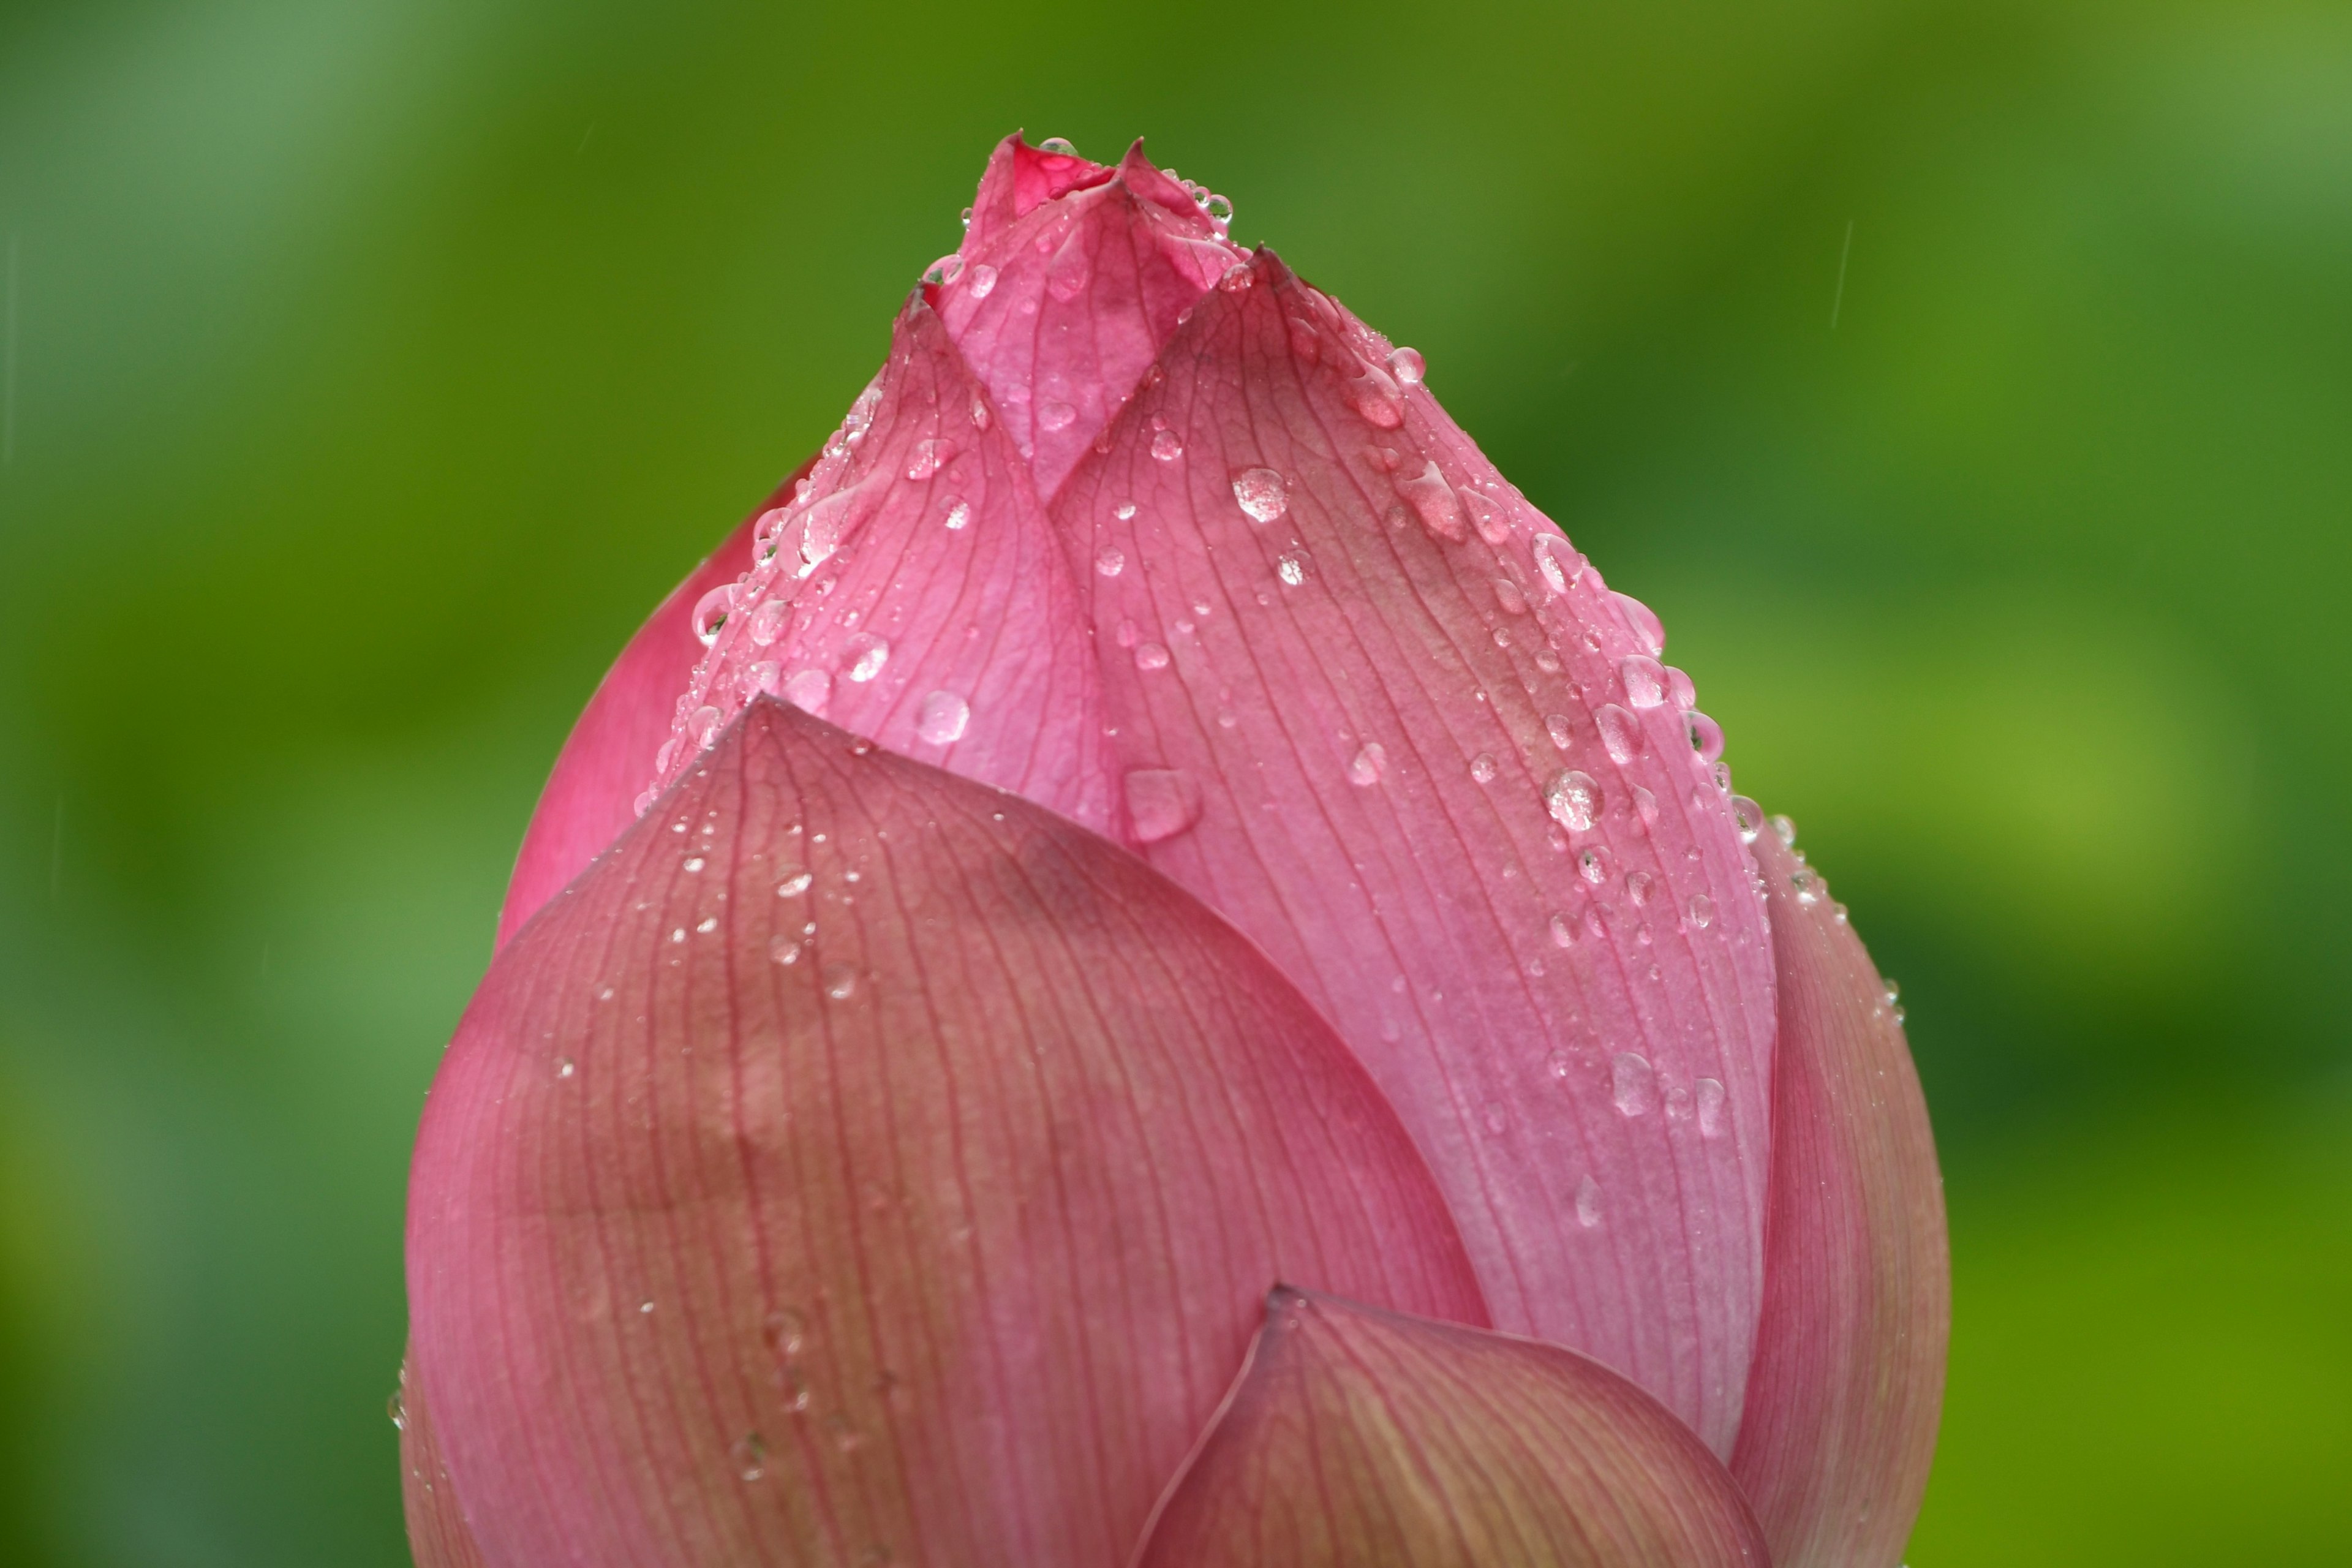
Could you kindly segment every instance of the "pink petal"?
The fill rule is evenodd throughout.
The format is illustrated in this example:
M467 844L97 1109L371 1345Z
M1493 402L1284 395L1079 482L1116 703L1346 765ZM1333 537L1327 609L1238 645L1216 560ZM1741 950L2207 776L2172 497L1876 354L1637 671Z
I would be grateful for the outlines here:
M1932 1460L1943 1387L1951 1306L1942 1186L1926 1107L1890 994L1819 876L1768 833L1754 847L1772 913L1780 1025L1767 1292L1743 1424L1732 1463L1784 1568L1895 1563L1908 1537Z
M1687 1568L1768 1563L1762 1537L1730 1477L1702 1442L1638 1387L1587 1359L1553 1346L1377 1310L1284 1289L1269 1298L1265 1323L1223 1409L1156 1517L1134 1568L1478 1568L1507 1563L1515 1568Z
M417 1366L484 1561L494 1565L971 1562L1097 1567L1124 1554L1227 1386L1269 1280L1294 1277L1417 1312L1479 1321L1482 1304L1433 1185L1390 1110L1328 1027L1245 940L1138 860L1055 815L852 738L794 710L763 701L497 959L443 1063L421 1131L410 1198L409 1283Z
M1654 616L1610 591L1418 386L1388 374L1386 345L1265 254L1208 294L1053 508L1074 562L1116 554L1137 565L1092 584L1104 708L1120 769L1185 773L1200 786L1196 820L1178 833L1129 831L1152 862L1256 940L1357 1051L1437 1172L1499 1327L1580 1349L1637 1380L1724 1454L1736 1430L1759 1300L1774 1014L1765 920L1726 795L1693 749L1659 665Z
M401 1446L405 1524L415 1568L479 1568L482 1561L462 1513L439 1448L421 1388L404 1359L401 1373Z
M560 753L526 832L500 914L497 940L499 946L636 817L632 804L652 778L651 758L672 731L674 702L703 651L689 626L693 609L705 594L736 575L748 555L753 525L760 515L784 502L813 462L804 463L655 610L603 679Z
M1045 151L1028 145L1020 132L1006 136L993 151L973 202L965 248L990 244L997 234L1043 204L1071 192L1104 183L1113 175L1111 169L1074 154Z
M776 696L899 752L1019 794L1090 826L1108 826L1116 806L1117 777L1108 765L1086 623L1086 595L1030 488L1025 468L929 308L918 298L899 317L888 362L787 509L761 522L724 623L673 708L677 723L662 752L646 757L646 776L666 784L690 765L708 739L760 693Z
M1186 191L1143 158L1139 142L1103 182L984 226L977 214L961 252L962 269L952 281L929 290L952 336L1030 464L1037 494L1051 497L1177 330L1182 314L1244 254L1227 242ZM1001 149L982 190L982 204L1000 214L1008 205L991 193L1006 153ZM1016 147L1015 159L1036 155Z

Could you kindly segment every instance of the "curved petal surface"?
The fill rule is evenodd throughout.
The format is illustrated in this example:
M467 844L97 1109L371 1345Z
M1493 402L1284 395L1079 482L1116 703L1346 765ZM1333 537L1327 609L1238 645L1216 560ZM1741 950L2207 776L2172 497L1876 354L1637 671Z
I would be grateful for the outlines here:
M1126 831L1153 863L1252 936L1338 1027L1404 1119L1444 1187L1499 1327L1580 1349L1638 1381L1725 1455L1736 1430L1759 1299L1773 1014L1768 936L1748 857L1713 772L1713 725L1683 710L1688 684L1659 665L1656 617L1606 588L1553 526L1508 487L1414 379L1391 376L1387 345L1265 252L1206 295L1052 509L1074 560L1121 558L1125 570L1093 579L1104 710L1128 788Z
M1155 1500L1223 1394L1270 1279L1300 1278L1411 1311L1479 1321L1482 1303L1434 1185L1388 1107L1328 1027L1245 940L1139 861L1057 816L855 739L792 708L759 701L663 800L499 955L462 1024L431 1093L411 1182L409 1278L416 1363L484 1561L492 1566L953 1561L1098 1567L1129 1551Z
M1731 1462L1784 1568L1841 1568L1897 1562L1919 1507L1933 1455L1944 1381L1950 1312L1949 1268L1942 1187L1926 1106L1891 994L1819 875L1769 832L1755 846L1772 914L1780 1026L1766 1293L1745 1422Z
M1638 1387L1591 1361L1554 1346L1373 1310L1320 1296L1278 1289L1268 1300L1265 1322L1225 1406L1157 1515L1135 1568L1698 1568L1768 1563L1760 1532L1727 1472L1698 1438Z
M635 819L633 804L652 775L651 758L672 731L675 702L703 651L691 628L692 611L706 594L736 577L747 559L757 518L784 503L814 459L798 468L656 607L601 681L558 756L526 831L500 912L496 942L499 946Z
M405 1525L415 1568L481 1568L481 1559L461 1510L442 1456L421 1385L412 1378L408 1361L404 1357L400 1375L400 1441Z

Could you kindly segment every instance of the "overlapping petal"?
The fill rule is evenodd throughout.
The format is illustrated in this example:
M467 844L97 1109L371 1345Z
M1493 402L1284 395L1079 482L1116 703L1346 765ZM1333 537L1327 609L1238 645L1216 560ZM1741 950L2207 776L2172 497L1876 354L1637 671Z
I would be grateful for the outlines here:
M1832 1568L1895 1563L1912 1527L1932 1459L1942 1394L1950 1311L1948 1258L1940 1175L1921 1089L1887 988L1818 874L1769 832L1755 846L1771 911L1780 1023L1767 1283L1759 1336L1733 1470L1753 1501L1781 1568Z
M409 1362L404 1358L400 1375L400 1442L405 1527L415 1568L481 1568L482 1562L452 1484L420 1384L413 1378Z
M1158 1513L1134 1568L1698 1568L1768 1563L1760 1531L1720 1461L1652 1397L1595 1363L1553 1346L1367 1309L1318 1295L1276 1289L1246 1366L1215 1424Z
M1477 1289L1434 1185L1388 1106L1320 1018L1245 940L1139 861L1069 821L763 700L499 957L453 1043L431 1096L412 1178L409 1284L420 1390L486 1564L927 1562L1094 1565L1120 1560L1231 1382L1268 1279L1288 1277L1418 1314L1480 1321Z
M1580 1349L1634 1378L1727 1455L1736 1429L1759 1299L1773 1015L1766 925L1727 798L1712 773L1713 726L1686 712L1688 684L1661 666L1655 616L1607 589L1554 527L1507 486L1381 341L1265 252L1205 296L1052 508L1073 561L1099 561L1091 605L1110 742L1126 782L1126 833L1157 866L1251 935L1338 1027L1402 1116L1445 1187L1498 1326Z

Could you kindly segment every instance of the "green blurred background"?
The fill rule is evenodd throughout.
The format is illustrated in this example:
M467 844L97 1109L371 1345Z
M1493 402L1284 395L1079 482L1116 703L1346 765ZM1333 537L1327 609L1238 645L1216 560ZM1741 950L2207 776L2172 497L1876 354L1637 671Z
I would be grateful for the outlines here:
M1904 994L1946 1157L1957 1290L1948 1416L1913 1565L2352 1562L2352 1057L2345 1021L2352 761L2352 7L2249 0L1537 6L850 6L76 2L0 8L0 232L9 282L0 459L0 1562L31 1566L404 1563L389 1394L403 1334L400 1231L406 1148L436 1054L486 961L502 880L547 764L594 679L646 608L835 422L881 357L890 311L956 227L990 142L1018 125L1108 156L1131 137L1237 202L1237 225L1429 359L1431 386L1611 577L1661 610L1748 792L1790 814Z

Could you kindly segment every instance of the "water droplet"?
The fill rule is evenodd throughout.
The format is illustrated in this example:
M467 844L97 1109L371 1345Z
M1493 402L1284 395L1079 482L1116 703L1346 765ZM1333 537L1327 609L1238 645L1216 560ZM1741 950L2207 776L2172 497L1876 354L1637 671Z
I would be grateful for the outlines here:
M1171 660L1167 647L1156 643L1147 642L1139 644L1135 649L1134 660L1139 670L1154 671L1166 668Z
M1650 1062L1639 1053L1620 1052L1613 1055L1612 1060L1612 1100L1620 1114L1630 1117L1646 1114L1654 1108L1654 1074Z
M1636 906L1645 906L1649 900L1655 879L1648 872L1637 870L1628 874L1625 880L1627 895Z
M1283 583L1291 586L1300 586L1306 579L1305 559L1299 554L1293 552L1281 555L1277 563L1277 574Z
M1713 900L1706 893L1694 893L1688 901L1687 910L1689 924L1696 929L1706 929L1711 922L1714 911Z
M1217 287L1226 294L1234 294L1247 290L1254 283L1253 270L1247 263L1235 263L1220 277Z
M824 973L823 983L825 994L835 1001L845 1001L854 995L858 982L856 969L845 964L829 966Z
M1606 880L1609 873L1608 858L1605 851L1597 846L1585 847L1578 856L1578 871L1588 883L1597 886ZM1587 924L1591 924L1597 918L1597 911L1592 911Z
M832 679L829 673L822 669L811 668L795 671L784 679L780 693L783 700L814 716L823 717L828 708Z
M1500 545L1510 540L1511 531L1508 516L1496 500L1474 486L1465 488L1458 492L1459 498L1480 538L1491 545Z
M698 641L706 647L713 646L731 610L737 590L735 584L724 584L708 591L697 603L692 616L693 631Z
M1819 876L1809 868L1801 866L1791 873L1790 883L1801 904L1811 905L1819 901L1823 890Z
M1389 354L1388 361L1391 373L1399 384L1408 386L1422 384L1425 376L1425 359L1420 353L1412 348L1399 346Z
M888 658L890 650L888 643L881 637L861 633L845 639L843 645L845 660L845 673L851 681L861 684L870 682L881 672Z
M944 519L944 526L950 531L961 531L969 525L971 518L971 510L968 502L959 498L951 500L947 508Z
M993 290L998 279L997 269L986 263L978 263L970 268L967 278L967 289L971 298L976 301L985 299Z
M572 1058L565 1058L559 1060L556 1075L560 1079L571 1079L575 1076L576 1065Z
M1202 193L1200 197L1200 203L1204 213L1213 222L1222 226L1229 226L1234 210L1229 199L1214 193Z
M1898 983L1892 979L1882 977L1882 983L1884 1000L1890 1007L1899 1000L1900 989Z
M1150 451L1152 458L1163 463L1172 463L1182 455L1184 449L1182 441L1172 430L1161 429L1155 434L1150 445Z
M698 873L704 869L707 862L703 856L694 856L687 858L682 864L683 870L688 873Z
M1077 156L1077 151L1072 142L1066 139L1059 137L1047 137L1037 144L1037 152L1066 157Z
M1793 848L1797 837L1797 828L1792 819L1784 813L1769 817L1769 824L1783 847Z
M779 935L772 938L770 944L770 951L772 961L781 965L789 966L795 964L803 954L803 944L787 935Z
M688 721L688 731L695 745L699 749L707 749L713 743L724 723L725 716L719 709L714 706L706 705L696 710Z
M1755 801L1743 795L1734 795L1730 802L1738 832L1742 843L1752 844L1759 835L1764 820L1762 809Z
M1633 713L1614 704L1604 704L1594 713L1596 727L1608 754L1613 763L1622 765L1632 763L1643 752L1644 740L1641 723Z
M1573 1063L1570 1054L1563 1050L1555 1050L1546 1057L1546 1068L1550 1077L1557 1081L1565 1081L1572 1072Z
M1559 749L1564 752L1571 748L1573 738L1573 729L1571 721L1566 715L1554 713L1546 716L1545 721L1547 731L1553 744Z
M1710 1139L1719 1137L1725 1130L1726 1089L1722 1082L1711 1078L1700 1078L1695 1084L1696 1119L1701 1136Z
M1575 1202L1575 1212L1579 1226L1589 1229L1598 1226L1601 1220L1601 1190L1592 1176L1587 1174L1580 1180Z
M1403 413L1395 385L1384 373L1367 367L1364 374L1349 384L1347 395L1349 401L1361 417L1378 429L1396 429L1403 424Z
M1285 483L1280 474L1271 468L1257 467L1244 469L1232 479L1232 489L1236 501L1246 515L1258 524L1269 523L1284 515L1288 508Z
M961 738L969 721L970 710L967 701L958 694L945 690L933 690L924 697L919 707L917 728L919 738L931 744L948 744Z
M1724 737L1720 728L1710 717L1696 710L1691 710L1684 715L1690 744L1702 762L1713 763L1720 756L1724 744Z
M1120 521L1131 520L1136 514L1138 509L1133 501L1124 501L1114 508L1114 515Z
M1452 542L1461 542L1468 537L1460 498L1444 479L1433 460L1426 462L1420 475L1397 481L1396 488L1431 534Z
M1494 589L1498 607L1507 615L1515 616L1526 614L1529 606L1525 595L1517 583L1507 577L1495 579Z
M1469 766L1469 773L1474 781L1482 784L1491 783L1497 775L1499 770L1496 761L1491 753L1480 752L1472 758Z
M1185 831L1198 821L1203 805L1200 783L1191 773L1179 769L1138 769L1128 772L1124 779L1126 802L1134 837L1142 844L1156 843Z
M1552 594L1564 595L1580 580L1586 569L1586 559L1561 535L1552 532L1538 536L1535 542L1534 553L1538 571Z
M1695 685L1686 672L1673 667L1666 667L1664 670L1669 694L1676 710L1687 710L1696 705Z
M1574 946L1576 942L1576 923L1565 912L1555 912L1549 918L1548 928L1552 941L1556 946L1565 949Z
M1644 655L1633 655L1621 661L1620 671L1628 702L1634 709L1647 709L1660 705L1665 699L1665 678L1662 668L1655 659Z
M1631 792L1639 819L1645 829L1657 822L1660 813L1655 796L1644 787L1637 784L1633 786Z
M909 480L922 480L929 479L955 456L957 448L952 441L940 438L928 438L916 442L912 449L907 476Z
M1367 787L1379 784L1386 773L1387 762L1386 751L1379 742L1370 742L1362 746L1349 765L1348 775L1350 783L1360 787Z
M405 1430L406 1419L404 1393L396 1388L388 1397L386 1410L391 1422L396 1430Z
M1048 266L1046 277L1046 291L1055 300L1066 303L1074 301L1083 294L1090 280L1090 268L1086 249L1074 243L1064 247Z
M1655 613L1640 601L1622 593L1612 593L1612 596L1624 615L1632 629L1643 647L1653 655L1662 652L1664 645L1664 636L1662 624Z
M1114 546L1106 546L1097 554L1095 563L1097 573L1106 578L1116 578L1123 571L1126 562L1125 553Z
M719 926L716 916L705 918L694 928L698 934L709 934L715 931Z
M929 286L941 286L953 282L961 274L965 264L959 254L950 254L940 258L923 272L920 281Z
M1579 770L1567 770L1554 776L1545 787L1545 799L1549 814L1562 826L1578 832L1590 830L1600 814L1603 801L1598 784L1590 775Z
M1066 428L1075 421L1077 412L1072 405L1059 400L1047 400L1037 405L1036 422L1038 428L1046 432L1055 432Z
M767 1449L765 1441L758 1432L746 1434L730 1446L730 1458L741 1479L748 1482L760 1480L764 1476Z

